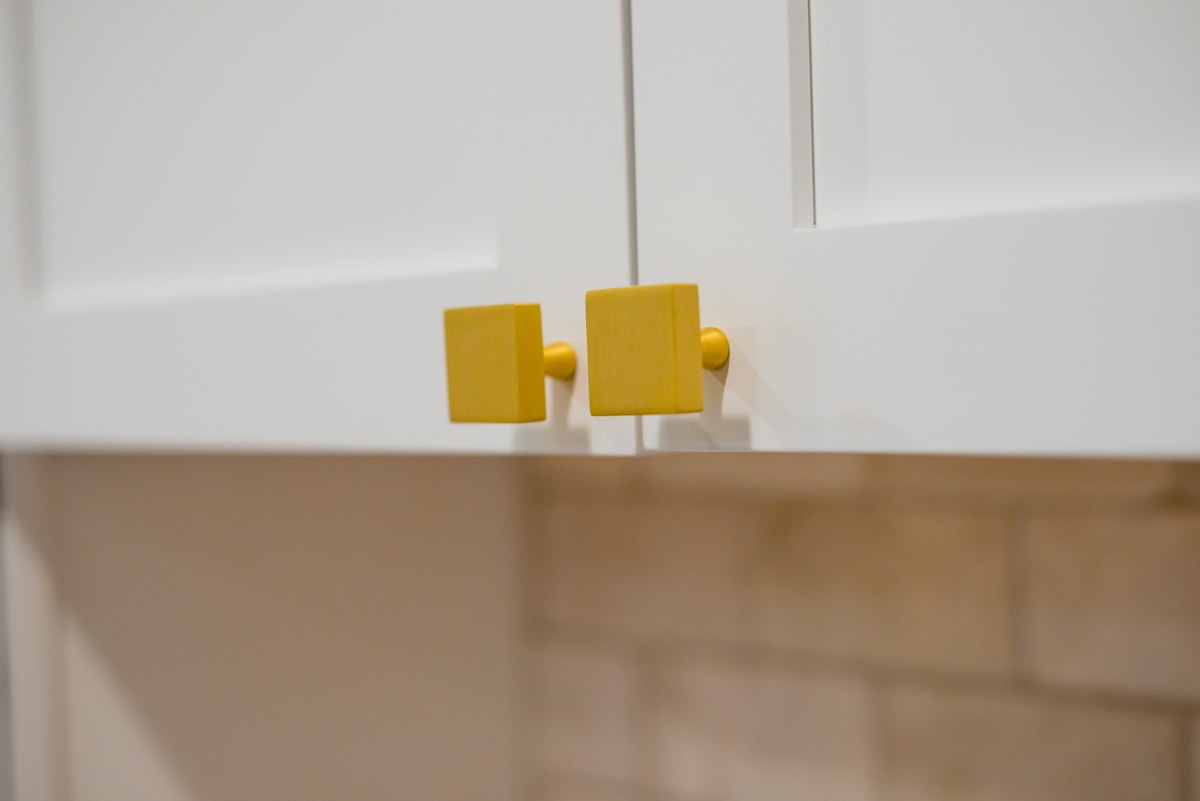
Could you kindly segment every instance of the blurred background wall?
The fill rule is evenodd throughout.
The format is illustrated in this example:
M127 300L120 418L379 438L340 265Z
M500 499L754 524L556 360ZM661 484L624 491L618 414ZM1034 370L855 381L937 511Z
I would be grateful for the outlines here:
M9 501L5 519L17 797L25 801L398 801L515 801L522 782L519 612L521 488L514 461L497 459L88 455L14 458L5 462Z
M780 801L787 799L886 801L1200 801L1200 466L1146 462L809 456L697 455L629 461L539 460L531 472L527 619L538 714L532 740L538 798L544 801Z
M64 780L44 798L216 801L282 798L580 801L943 801L1200 801L1200 465L1124 461L699 454L634 459L357 457L59 456L43 460L51 536L28 538L9 503L5 545L35 543L21 558L44 560L58 584L64 619L59 693L70 717L56 765Z

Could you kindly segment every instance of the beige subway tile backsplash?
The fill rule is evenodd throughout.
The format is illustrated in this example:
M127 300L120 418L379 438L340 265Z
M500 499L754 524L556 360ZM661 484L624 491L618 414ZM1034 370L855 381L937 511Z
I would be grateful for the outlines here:
M632 492L636 485L635 476L630 468L634 459L623 457L579 456L535 459L531 460L531 474L538 497L554 502L569 498L616 497Z
M1001 502L1020 506L1086 504L1116 505L1147 501L1166 491L1172 480L1171 465L1161 462L1092 459L1002 458L877 456L869 460L870 481L873 487L892 496L902 496L912 500L958 498L981 505Z
M770 647L870 661L884 665L915 666L996 674L1008 673L1012 665L1007 520L1002 515L941 510L890 512L867 509L815 509L799 511L772 540L754 584L752 609L756 637Z
M648 713L647 784L674 797L693 799L721 798L730 801L787 801L808 798L830 801L871 801L878 756L874 749L872 695L863 681L835 674L791 671L774 667L669 659L654 670Z
M1200 502L1200 463L1196 464L1181 464L1175 466L1177 480L1184 492Z
M534 558L540 569L535 614L545 621L651 639L692 640L725 643L741 642L747 635L744 587L766 518L752 507L679 502L659 503L552 503L541 516L541 530Z
M1037 680L1066 685L1176 698L1200 703L1200 514L1168 513L1156 515L1045 516L1031 520L1024 531L1023 559L1028 576L1026 607L1030 667Z
M632 665L626 656L613 649L584 643L544 641L533 648L533 710L532 751L538 766L550 776L563 774L615 782L628 782L633 776L634 757L631 726L635 709L635 678Z
M846 497L865 489L867 477L867 458L856 455L798 456L794 454L732 454L714 453L698 458L697 454L658 455L636 460L631 466L640 492L651 497L668 495L698 498L737 499L744 503L760 503L764 501L790 501Z
M1200 801L1200 715L1191 720L1188 736L1190 754L1184 756L1191 762L1187 775L1187 779L1191 789L1191 801Z
M641 459L534 460L530 475L529 616L538 705L531 796L542 801L838 801L1200 801L1200 465L1144 461L806 455L685 454Z
M890 801L1174 801L1180 793L1179 734L1177 722L1168 714L1133 709L1098 707L1007 693L898 688L887 693L883 715L888 761L883 787Z
M649 801L645 796L637 794L620 784L600 782L572 777L550 776L534 781L532 789L533 801Z

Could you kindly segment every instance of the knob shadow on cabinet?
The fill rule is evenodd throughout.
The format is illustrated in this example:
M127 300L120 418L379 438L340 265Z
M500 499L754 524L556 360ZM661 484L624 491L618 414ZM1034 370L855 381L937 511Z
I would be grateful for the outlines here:
M444 312L444 324L449 413L452 422L482 422L505 423L534 422L546 419L545 376L567 381L575 375L576 359L573 347L564 343L556 343L543 347L540 306L536 302L449 309Z
M595 416L687 413L704 410L703 370L715 370L728 363L729 341L719 328L700 329L698 289L695 284L668 284L589 291L586 296L586 315L590 413Z

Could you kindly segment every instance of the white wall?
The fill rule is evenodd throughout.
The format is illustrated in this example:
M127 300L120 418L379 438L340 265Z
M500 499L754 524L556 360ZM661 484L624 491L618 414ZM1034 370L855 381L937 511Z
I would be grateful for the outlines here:
M105 800L230 801L237 799L505 799L517 796L518 608L517 499L511 460L76 456L9 460L8 566L17 727L18 788L21 801Z

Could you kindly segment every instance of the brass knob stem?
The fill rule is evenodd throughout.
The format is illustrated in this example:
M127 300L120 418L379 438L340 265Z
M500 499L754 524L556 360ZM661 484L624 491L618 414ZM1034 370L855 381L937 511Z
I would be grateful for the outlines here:
M702 364L703 368L710 371L718 369L727 363L730 353L729 340L721 329L713 327L709 327L701 330L700 336L701 340Z
M545 346L544 353L545 372L547 376L561 380L569 380L574 376L576 369L576 357L574 349L567 343L558 342Z

